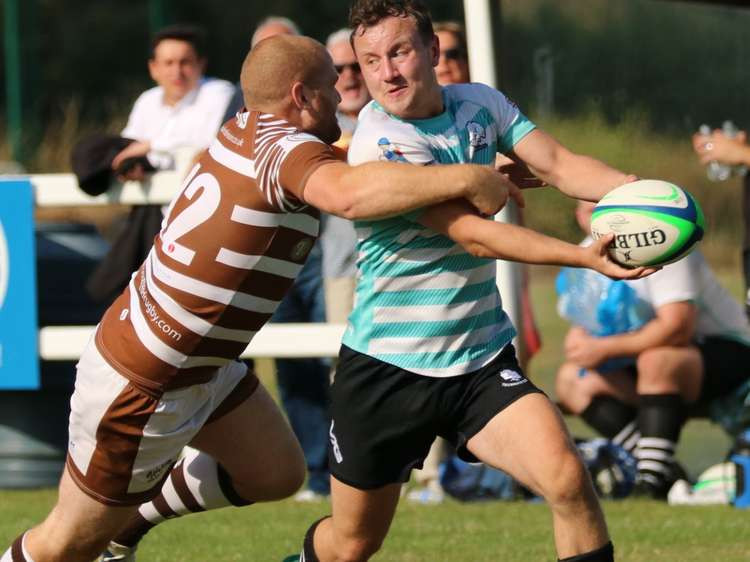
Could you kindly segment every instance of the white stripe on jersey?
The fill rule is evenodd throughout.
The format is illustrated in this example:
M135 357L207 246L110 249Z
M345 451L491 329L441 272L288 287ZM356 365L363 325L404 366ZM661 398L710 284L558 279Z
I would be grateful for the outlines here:
M304 265L261 255L252 255L244 254L232 251L225 248L220 248L215 261L240 269L253 270L274 274L292 279L294 279Z
M473 283L480 283L496 277L495 263L494 261L475 269L459 272L446 272L398 277L375 277L372 288L375 293L385 291L440 289L446 289L464 286L469 279Z
M319 233L319 219L303 213L288 213L280 226L301 232L313 237L317 237Z
M209 153L214 160L220 164L232 170L237 173L255 180L257 175L255 164L253 160L244 157L224 147L218 139L215 139L209 148Z
M384 259L383 262L390 263L398 263L413 262L417 263L426 262L434 262L448 256L466 254L466 250L461 245L455 245L451 247L437 248L400 248Z
M479 329L452 335L444 335L432 337L409 337L371 338L366 353L376 356L383 354L407 354L453 351L486 343L493 339L498 333L496 324Z
M178 368L188 368L202 366L222 366L230 360L219 357L203 357L197 356L189 357L165 344L152 332L141 310L135 283L131 280L129 284L130 292L130 313L129 317L137 336L145 348L155 356L166 363Z
M414 306L386 306L374 308L373 319L374 323L405 323L447 321L461 321L470 315L493 309L500 304L497 294L493 293L479 300L447 305L443 303L433 305L425 304ZM436 310L440 312L436 316Z
M275 213L260 211L238 205L235 205L232 211L231 220L238 223L252 226L274 228L278 226L286 215L283 213Z
M257 332L255 331L231 329L214 325L186 310L167 294L159 288L153 279L153 273L150 258L145 261L145 272L146 286L151 297L164 311L178 322L196 334L213 338L241 342L248 342Z
M154 252L153 257L153 272L155 278L174 288L202 298L229 305L245 310L262 313L273 313L281 301L271 300L209 284L189 277L173 270L162 263Z
M324 144L320 139L308 133L294 133L294 134L286 136L278 140L276 144L281 147L284 152L288 153L298 146L308 142L315 142Z

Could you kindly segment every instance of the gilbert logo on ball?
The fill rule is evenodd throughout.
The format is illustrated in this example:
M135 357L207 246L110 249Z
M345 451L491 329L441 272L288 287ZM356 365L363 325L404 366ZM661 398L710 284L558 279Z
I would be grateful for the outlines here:
M611 232L616 235L610 247L610 254L616 262L630 267L664 265L678 260L687 254L704 235L705 221L702 210L691 195L676 185L660 180L639 180L616 188L603 197L594 209L591 221L591 233L593 238L597 239Z

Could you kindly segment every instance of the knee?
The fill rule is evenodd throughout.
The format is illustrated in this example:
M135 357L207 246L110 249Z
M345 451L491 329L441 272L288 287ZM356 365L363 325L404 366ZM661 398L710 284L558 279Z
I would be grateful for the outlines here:
M382 545L382 539L371 537L350 537L336 542L336 559L342 562L361 562L366 561L378 551Z
M574 397L579 396L580 385L579 368L575 365L571 363L564 363L558 370L555 381L555 390L558 401L569 410L574 412Z
M306 470L304 459L301 453L280 457L281 462L266 465L264 469L260 471L254 467L238 478L232 475L233 484L240 496L249 501L277 501L291 496L301 488L305 480Z
M585 500L591 486L588 473L579 456L572 451L567 451L564 455L560 455L554 464L554 468L550 472L551 476L547 484L543 486L543 496L553 509L562 508Z
M673 364L669 358L669 348L652 348L644 351L637 357L638 386L649 391L659 391L664 384L673 380L676 374Z
M269 496L269 500L273 501L283 499L291 496L299 490L304 483L306 476L306 468L303 457L300 454L299 458L294 460L290 459L281 466L274 467L267 476L265 487Z

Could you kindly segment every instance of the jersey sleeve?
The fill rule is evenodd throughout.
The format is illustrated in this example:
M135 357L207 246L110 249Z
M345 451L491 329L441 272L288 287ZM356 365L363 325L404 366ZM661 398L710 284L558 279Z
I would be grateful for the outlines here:
M666 304L689 301L693 302L697 301L700 293L699 277L696 273L697 269L695 261L699 256L696 252L674 263L666 265L661 270L642 280L648 285L649 298L654 309Z
M454 86L462 88L465 96L470 98L484 106L490 111L495 121L497 129L497 140L498 152L506 153L511 151L515 145L536 127L520 110L515 103L499 91L484 84L473 83L473 84Z
M329 163L341 161L331 147L310 134L304 133L294 133L281 138L268 150L268 154L257 160L256 174L259 185L264 195L271 205L284 211L291 212L297 211L306 205L303 198L304 188L308 178L319 166Z

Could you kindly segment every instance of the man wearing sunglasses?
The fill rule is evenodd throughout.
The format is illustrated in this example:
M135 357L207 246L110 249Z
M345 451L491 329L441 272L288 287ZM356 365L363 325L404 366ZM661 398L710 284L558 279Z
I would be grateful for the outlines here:
M435 34L438 38L440 51L438 64L435 68L438 82L442 85L466 83L470 81L467 44L463 27L460 23L451 21L436 22L434 26Z

